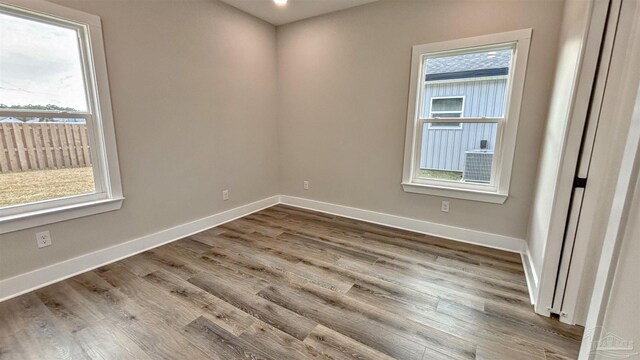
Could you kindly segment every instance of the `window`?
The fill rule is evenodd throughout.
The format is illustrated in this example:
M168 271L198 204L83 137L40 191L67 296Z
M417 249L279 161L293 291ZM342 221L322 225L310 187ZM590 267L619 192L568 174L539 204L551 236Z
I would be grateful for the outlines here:
M464 101L464 97L432 97L430 104L430 118L459 118L463 117ZM448 123L444 122L434 122L429 124L429 128L450 129L462 129L461 123L457 122Z
M531 29L416 46L413 46L410 96L408 111L403 178L404 191L497 203L504 203L508 195L522 93L531 33Z
M43 1L5 0L0 6L0 233L7 232L120 208L123 199L120 182L100 21L98 17Z

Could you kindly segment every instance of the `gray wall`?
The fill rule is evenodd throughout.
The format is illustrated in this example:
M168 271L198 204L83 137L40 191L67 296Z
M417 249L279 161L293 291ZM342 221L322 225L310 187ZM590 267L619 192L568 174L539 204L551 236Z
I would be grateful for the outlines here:
M88 253L261 199L278 193L278 166L276 106L276 35L274 27L217 1L142 0L138 1L98 0L55 0L60 4L98 15L102 18L114 116L125 200L122 210L2 235L0 243L0 280L21 273ZM54 245L38 251L34 238L35 231L51 230ZM231 199L222 203L221 189L230 189Z
M433 1L383 1L278 27L279 120L280 124L281 188L283 194L302 197L524 239L526 235L539 151L545 123L554 71L563 1L526 0L494 1L437 0ZM521 113L510 196L504 205L452 199L450 214L440 212L440 197L403 192L401 182L409 84L411 51L413 45L521 29L534 28ZM311 181L311 190L303 191L303 180Z
M357 207L524 239L532 196L533 182L552 80L563 1L551 0L489 0L383 1L279 27L276 34L274 27L218 2L202 0L55 0L55 2L102 17L122 178L126 199L122 210L2 235L0 243L0 280L156 232L279 193ZM525 28L534 28L510 196L504 205L458 200L452 200L450 214L440 213L440 197L405 193L400 186L412 45ZM52 232L53 246L37 251L33 235L46 228ZM232 200L221 202L220 190L229 188ZM311 180L311 191L302 191L302 180Z

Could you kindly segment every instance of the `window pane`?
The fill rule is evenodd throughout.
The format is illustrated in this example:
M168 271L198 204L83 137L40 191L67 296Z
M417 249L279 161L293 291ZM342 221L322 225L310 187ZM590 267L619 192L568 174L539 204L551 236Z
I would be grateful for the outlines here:
M506 104L505 99L510 72L513 50L503 48L496 50L482 50L472 49L467 53L442 56L424 56L423 63L425 76L421 100L421 118L429 118L432 111L462 111L462 117L478 118L483 117L504 117ZM464 109L461 108L464 102Z
M26 19L0 12L0 107L76 111L87 111L87 107L78 38L78 34L76 30Z
M4 207L91 193L96 192L86 124L84 119L40 118L31 117L27 118L0 117L0 208Z
M420 161L417 178L443 180L481 184L487 184L491 182L491 176L497 129L497 123L466 123L462 126L462 130L456 129L443 129L438 127L440 123L425 123L422 130L422 140L419 157ZM455 124L446 124L450 126Z
M432 111L462 111L463 99L461 98L439 98L432 100Z

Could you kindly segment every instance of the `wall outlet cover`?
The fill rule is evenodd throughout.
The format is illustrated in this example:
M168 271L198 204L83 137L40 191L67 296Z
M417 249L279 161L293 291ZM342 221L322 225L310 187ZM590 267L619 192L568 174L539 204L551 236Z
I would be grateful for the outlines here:
M49 231L42 231L44 232L40 232L36 233L36 240L38 248L42 248L44 247L51 246L52 244L51 236Z

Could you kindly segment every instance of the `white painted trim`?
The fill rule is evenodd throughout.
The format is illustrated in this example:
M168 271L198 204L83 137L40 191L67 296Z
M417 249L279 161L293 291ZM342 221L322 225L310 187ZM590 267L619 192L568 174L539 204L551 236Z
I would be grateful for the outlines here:
M42 0L0 0L0 8L5 12L41 23L47 23L72 29L77 31L87 106L87 112L69 114L62 112L57 116L83 117L86 121L95 188L95 194L55 199L18 205L0 209L0 233L4 233L97 213L119 209L124 198L122 190L108 77L100 17ZM22 114L37 114L41 111L31 112L23 109ZM65 210L63 214L52 214L59 209ZM110 201L97 201L106 199Z
M471 48L495 49L497 45L513 49L511 73L507 87L505 114L506 121L499 122L494 149L494 156L492 169L491 184L483 189L474 189L469 184L461 183L454 184L432 180L424 186L436 185L432 191L426 192L423 188L410 186L403 186L405 191L425 194L442 194L440 187L465 189L471 191L477 191L484 194L489 189L493 192L500 195L508 195L509 191L516 143L516 139L530 43L532 34L532 28L508 32L413 46L412 51L410 84L407 116L402 180L402 184L414 184L418 167L422 129L418 126L421 124L419 116L422 93L424 89L424 76L423 57L428 56L443 56L467 52ZM498 203L504 203L504 200L497 202L495 197L479 196L472 200ZM466 192L449 191L448 197L468 199Z
M0 302L40 288L99 267L177 240L242 217L279 203L279 195L267 198L184 224L167 229L107 248L64 261L23 274L0 281Z
M504 204L508 198L508 194L504 194L493 192L459 188L430 185L424 185L413 182L411 183L402 183L403 189L406 192L433 195L442 197L462 199L476 201L498 204Z
M437 119L433 114L452 113L459 113L460 116L456 119L464 118L464 113L466 96L462 95L457 95L455 96L434 96L430 97L429 112L429 119ZM433 108L433 104L434 100L440 100L443 99L462 99L461 108L459 111L440 111L442 110L434 111ZM433 130L462 130L462 122L458 120L458 126L433 127L433 123L444 123L441 121L433 121L428 123L428 129Z
M119 210L125 198L107 199L109 198L77 203L69 205L52 208L46 208L42 210L19 214L0 218L0 234L7 233L48 224L87 216L110 211Z
M537 291L539 277L533 263L529 249L525 240L506 236L446 225L362 209L291 196L280 195L280 204L316 211L395 228L453 240L485 247L497 249L520 254L524 270L531 303L535 304L535 295Z
M640 182L637 175L640 168L640 89L637 98L636 110L625 147L624 158L617 183L601 254L585 325L585 329L592 331L588 337L586 332L581 346L579 359L594 359L597 355L592 351L594 343L599 341L609 304L614 279L618 270L618 263L623 241L636 241L638 238L632 238L633 234L629 232L629 222L633 217L633 203L639 201Z
M536 301L535 294L537 294L538 285L539 277L538 273L535 269L528 243L525 242L524 247L524 251L521 255L526 280L530 298L531 304L535 305Z
M469 229L440 224L431 222L383 213L324 202L296 197L280 195L280 203L296 207L312 210L391 227L444 238L486 247L493 248L518 253L524 253L526 245L525 240L516 238Z
M630 223L635 217L633 204L637 203L640 198L640 136L640 70L640 52L638 48L631 46L627 51L625 58L627 67L623 73L624 85L621 89L627 94L635 92L635 97L623 97L617 109L623 109L629 106L633 106L631 118L624 147L623 156L615 188L606 231L596 273L585 325L585 329L590 332L590 337L586 331L581 346L578 359L583 360L596 358L597 353L592 351L594 343L600 341L614 281L618 267L619 255L624 241L637 241L633 232L629 230ZM635 41L640 35L640 6L636 6L634 16L629 17L633 20L629 39ZM638 321L630 316L628 322ZM610 119L616 121L615 117Z
M607 74L604 69L608 69L613 43L612 34L604 34L608 15L612 24L617 23L617 16L613 16L615 6L611 6L612 15L609 15L609 0L590 0L584 14L584 25L578 57L578 61L572 81L568 89L562 88L563 92L571 92L571 99L566 113L561 121L566 121L564 133L553 135L563 138L563 149L558 155L560 160L555 169L555 184L552 201L550 212L550 222L546 229L543 262L540 271L540 281L536 298L536 313L546 316L550 315L555 293L562 250L569 212L574 180L581 146L583 145L584 128L589 112L594 118L589 119L589 129L597 125L601 100L603 87L607 82ZM593 135L585 141L585 150L593 144ZM599 79L596 78L599 57L601 59ZM591 95L594 85L601 90ZM607 39L603 42L603 33ZM581 177L587 177L582 172ZM583 224L590 222L582 220Z
M283 195L267 198L210 216L170 228L123 243L25 273L0 281L0 302L66 279L82 273L203 231L278 204L282 204L317 211L349 218L462 242L522 254L528 284L532 277L537 287L537 276L535 271L529 269L531 262L526 243L523 239L516 238L469 229L440 224L426 221L318 201ZM529 286L530 294L534 294L533 289ZM528 261L524 259L525 253Z
M43 14L51 14L62 19L68 19L74 22L81 22L93 26L101 26L101 21L100 17L50 2L42 0L0 0L0 2L11 6L20 8L26 11Z
M605 84L596 83L596 91L602 90L602 97L588 103L588 113L594 115L595 122L590 121L583 143L592 146L589 153L582 153L583 158L578 165L577 175L589 178L583 197L569 269L562 304L560 321L569 324L585 325L590 296L586 290L595 285L596 275L593 271L591 254L604 254L605 248L595 244L605 244L606 218L613 215L613 208L602 207L615 204L613 181L623 176L624 159L622 156L625 142L622 140L632 135L628 126L632 116L640 79L640 53L635 45L640 34L640 27L634 25L640 12L637 2L616 0L611 3L609 20L606 27L605 38L611 38L610 42L605 41L603 49L610 44L611 50L608 63L600 61L597 68L602 69L604 64L609 71L604 78ZM612 132L597 129L610 128ZM588 129L593 125L596 129ZM591 140L585 137L591 135Z

